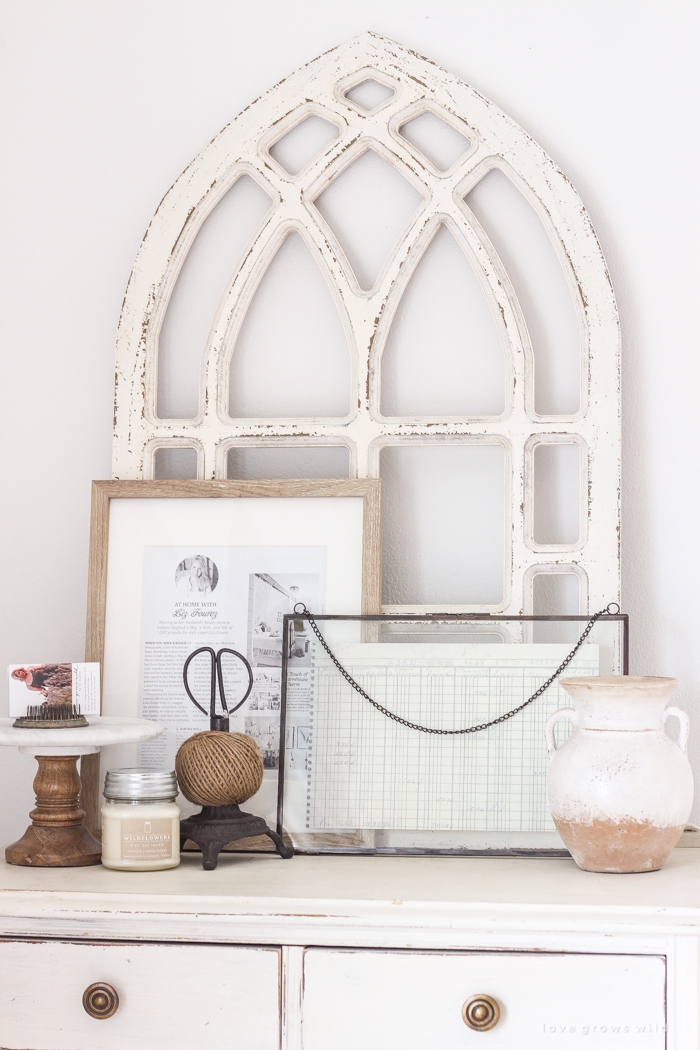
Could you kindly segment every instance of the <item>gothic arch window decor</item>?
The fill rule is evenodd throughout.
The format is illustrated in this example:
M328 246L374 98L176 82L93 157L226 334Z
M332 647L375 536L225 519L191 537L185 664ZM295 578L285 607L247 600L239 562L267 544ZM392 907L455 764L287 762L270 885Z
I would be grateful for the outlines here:
M153 478L156 451L187 448L196 458L199 478L225 478L229 449L270 447L339 446L348 450L351 476L379 476L382 451L398 446L498 446L504 468L503 595L496 600L449 606L455 612L531 613L534 581L540 575L563 574L578 581L579 613L619 600L619 328L613 291L602 252L588 215L571 183L532 138L492 103L456 77L389 40L367 32L315 59L269 90L222 130L190 165L161 201L141 246L127 288L118 330L113 473L115 479ZM238 403L231 387L232 357L250 305L273 259L292 235L302 242L327 285L349 355L347 396L337 401L337 413L324 416L235 418L229 410ZM437 238L456 242L489 308L492 344L504 357L494 364L503 393L485 409L469 405L463 413L398 412L394 397L382 399L382 358L409 283ZM201 228L231 187L245 177L270 200L255 211L255 227L232 270L212 316L200 362L198 408L189 419L158 416L159 337L173 289ZM568 400L557 406L539 384L539 320L527 286L527 258L520 274L479 208L479 194L496 177L525 200L551 245L568 290L579 355L578 379ZM402 227L392 231L379 272L362 271L342 230L327 217L323 193L334 193L350 167L359 163L403 179L412 205ZM578 529L556 542L536 526L538 453L564 445L578 460ZM278 147L284 137L308 133L316 144L296 163L286 162ZM423 126L432 121L444 125L446 148L435 151L421 138ZM385 611L447 611L446 605L390 605ZM561 350L555 338L550 353L554 360Z

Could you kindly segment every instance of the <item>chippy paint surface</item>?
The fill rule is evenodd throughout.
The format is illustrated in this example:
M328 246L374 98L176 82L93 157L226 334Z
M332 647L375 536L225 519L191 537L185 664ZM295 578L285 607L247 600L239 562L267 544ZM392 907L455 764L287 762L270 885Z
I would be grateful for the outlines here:
M118 331L113 476L119 479L152 478L156 449L175 445L197 449L199 478L224 478L228 448L237 445L344 445L350 449L351 471L359 477L378 476L380 448L390 444L483 443L502 445L506 456L505 595L497 605L452 606L453 611L531 612L533 577L540 572L573 572L580 580L580 612L597 609L619 598L619 329L613 292L600 245L578 194L547 154L501 110L453 75L391 41L367 32L313 60L261 96L216 136L178 179L159 206L141 246L127 289ZM491 306L506 355L506 410L501 417L388 418L380 414L380 360L393 314L413 270L440 224L448 225L475 268ZM343 419L233 419L228 416L230 359L248 304L282 239L294 229L303 237L325 274L346 329L352 358L353 410ZM464 201L465 194L492 168L499 168L520 188L545 223L569 284L580 320L582 351L580 410L573 416L538 416L534 410L534 359L529 334L509 277L493 246ZM202 359L199 413L195 420L159 419L156 414L158 335L176 278L203 220L243 173L258 181L274 202L251 241L220 302ZM312 203L327 185L370 147L417 187L425 199L408 223L371 291L361 290L338 241ZM571 545L538 544L533 539L533 463L535 446L542 442L576 443L581 451L581 514L579 542ZM405 120L431 110L463 132L472 144L461 160L441 173L398 133ZM296 176L289 176L271 157L269 147L312 113L337 124L340 135ZM393 87L395 96L369 113L352 103L344 94L369 77ZM430 611L433 606L411 607L411 611Z
M38 931L38 940L0 942L0 961L4 976L0 1020L3 1048L50 1047L54 1050L119 1050L130 1045L148 1050L189 1050L203 1045L212 1050L241 1046L248 1050L280 1050L279 989L282 951L278 948L130 943L80 943L50 940ZM98 1019L88 1014L81 1003L84 991L96 981L108 983L118 994L118 1006L113 1016Z
M161 1022L174 1047L196 1015L204 1032L216 1031L216 1018L204 1013L214 1005L227 1022L223 1038L212 1037L207 1046L255 1045L262 1035L247 1023L261 1009L265 1023L276 1024L281 1006L282 1050L302 1050L307 1023L317 1030L322 1009L330 1032L342 1039L353 986L340 987L329 967L312 966L311 954L323 965L338 948L362 979L378 969L382 984L363 983L369 994L365 1031L389 1036L372 1044L376 1048L410 1045L411 1031L425 1033L432 1020L439 1033L456 1013L453 1046L480 1045L491 1037L469 1032L461 1020L461 1003L475 992L492 994L511 1018L506 1047L621 1046L690 1050L699 1046L700 932L700 860L696 849L675 850L663 871L648 876L582 873L571 860L410 857L297 857L288 865L268 856L225 856L216 871L202 873L200 857L184 857L181 866L168 872L113 872L100 867L52 870L49 885L45 873L0 864L0 937L15 943L26 938L38 940L35 964L14 969L9 954L2 974L9 982L1 1006L11 1018L15 993L38 1007L24 1010L9 1039L3 1026L3 1046L55 1046L59 1024L90 1022L89 1039L67 1045L92 1045L97 1036L108 1042L108 1023L88 1020L79 1001L85 986L98 979L117 986L124 1006L122 1036L138 1046L154 1017L144 1007L167 1001L173 1009ZM174 972L194 975L195 986L182 1004L162 992ZM158 968L150 941L172 948L172 963ZM86 947L78 968L70 965L67 940ZM600 994L597 974L607 974L612 995L619 988L616 1004ZM396 970L399 962L420 991L410 995ZM599 1028L617 1021L640 1028L629 1034ZM105 952L89 966L88 954L93 943L101 941ZM281 985L278 990L273 952L281 944ZM240 1019L228 1010L238 1003L237 989L247 996ZM269 955L248 956L243 945L273 948ZM29 1040L29 1026L42 1026L41 1039ZM566 1021L577 1033L549 1032ZM517 1022L538 1020L536 1029ZM208 983L215 994L198 993Z

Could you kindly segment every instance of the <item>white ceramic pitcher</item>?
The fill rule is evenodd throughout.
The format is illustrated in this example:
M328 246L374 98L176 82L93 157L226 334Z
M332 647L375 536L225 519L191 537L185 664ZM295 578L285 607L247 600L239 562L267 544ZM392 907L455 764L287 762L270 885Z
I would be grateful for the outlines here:
M572 699L573 707L556 710L547 722L546 733L549 756L548 801L557 830L578 865L584 870L615 873L659 870L683 832L693 802L693 778L687 755L689 721L685 711L666 705L679 683L673 678L624 676L604 676L562 679L560 684ZM572 735L557 749L553 726L562 719L571 719L574 727ZM665 732L665 722L671 715L680 721L678 744Z

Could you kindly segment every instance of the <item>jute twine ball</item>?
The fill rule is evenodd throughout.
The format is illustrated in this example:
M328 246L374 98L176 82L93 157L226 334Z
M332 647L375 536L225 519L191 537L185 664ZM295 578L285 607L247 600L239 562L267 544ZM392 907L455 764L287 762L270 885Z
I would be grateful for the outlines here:
M189 801L202 806L239 805L253 796L259 790L263 777L263 762L259 748L252 738L244 734L213 731L204 731L187 738L179 749L175 761L176 774L181 792Z

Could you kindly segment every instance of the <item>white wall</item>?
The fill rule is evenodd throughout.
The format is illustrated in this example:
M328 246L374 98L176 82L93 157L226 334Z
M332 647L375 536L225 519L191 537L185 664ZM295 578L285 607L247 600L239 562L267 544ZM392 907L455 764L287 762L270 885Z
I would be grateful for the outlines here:
M697 4L672 0L357 0L347 6L320 0L273 0L257 5L228 0L6 0L0 7L0 146L2 150L2 346L0 474L4 494L0 546L4 565L0 611L0 664L49 658L80 659L83 651L90 480L110 477L114 337L123 293L138 245L160 199L183 168L228 120L280 78L335 44L369 28L413 48L468 81L522 124L572 179L591 215L608 261L620 308L623 333L624 464L623 483L623 602L631 616L633 673L674 675L681 679L680 702L696 717L696 771L700 773L700 605L698 593L696 405L698 384L697 293ZM10 841L25 827L34 762L9 751L2 755L0 842Z

